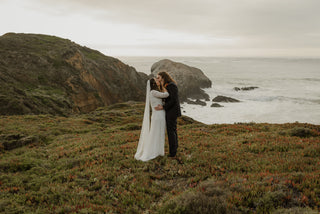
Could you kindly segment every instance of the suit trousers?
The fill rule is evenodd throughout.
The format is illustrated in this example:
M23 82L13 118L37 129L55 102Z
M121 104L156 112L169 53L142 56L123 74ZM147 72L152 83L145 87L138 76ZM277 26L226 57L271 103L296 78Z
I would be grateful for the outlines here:
M166 121L167 132L169 144L169 150L170 156L175 156L177 152L178 144L177 126L177 119L171 119L167 118Z

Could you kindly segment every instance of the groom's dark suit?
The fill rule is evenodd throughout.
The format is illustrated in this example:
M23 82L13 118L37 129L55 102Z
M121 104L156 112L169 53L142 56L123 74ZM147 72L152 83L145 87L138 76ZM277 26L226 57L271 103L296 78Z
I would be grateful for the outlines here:
M165 103L163 107L165 109L166 115L166 122L167 132L169 144L169 150L170 156L174 157L176 155L178 146L177 125L177 117L181 116L180 104L178 94L178 89L176 84L172 82L171 82L166 86L167 92L168 90L169 96L165 99Z

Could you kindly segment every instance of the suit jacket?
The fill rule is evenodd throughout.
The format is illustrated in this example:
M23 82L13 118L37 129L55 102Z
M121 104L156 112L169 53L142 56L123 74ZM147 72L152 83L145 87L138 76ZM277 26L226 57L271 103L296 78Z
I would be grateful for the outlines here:
M177 117L181 116L181 112L179 99L178 94L178 88L176 84L172 82L168 84L166 88L169 94L169 95L166 99L165 97L165 102L164 106L163 106L166 112L166 118L170 120L176 120L177 118Z

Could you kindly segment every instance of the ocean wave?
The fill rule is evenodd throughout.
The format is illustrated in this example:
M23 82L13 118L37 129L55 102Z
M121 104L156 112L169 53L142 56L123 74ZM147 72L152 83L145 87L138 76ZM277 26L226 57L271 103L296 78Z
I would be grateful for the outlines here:
M290 102L300 104L320 104L320 99L306 98L289 97L283 96L262 96L254 97L250 96L252 97L247 97L247 100L250 101L267 102L278 102L276 101L283 102ZM243 96L242 99L245 99Z
M303 78L300 80L307 81L316 82L320 82L320 78Z
M225 103L223 108L211 108L212 101L208 101L206 106L202 106L183 104L185 114L203 122L210 123L227 123L251 121L262 122L289 122L300 121L320 124L320 113L319 109L320 99L320 78L319 73L320 59L300 59L246 58L202 57L169 57L170 60L181 62L194 67L201 69L212 82L212 88L204 89L211 99L219 95L230 97L240 100L240 103ZM136 58L126 58L126 62L140 71L150 74L150 69L152 64L165 57L140 57ZM235 91L233 87L246 87L249 86L255 86L260 88L250 91Z

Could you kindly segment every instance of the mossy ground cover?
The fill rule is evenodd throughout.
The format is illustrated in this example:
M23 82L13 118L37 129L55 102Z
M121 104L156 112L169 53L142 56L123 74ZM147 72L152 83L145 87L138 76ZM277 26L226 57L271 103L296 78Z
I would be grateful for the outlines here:
M5 116L0 117L0 139L5 139L5 136L16 135L36 137L34 142L15 149L6 150L0 141L0 212L5 213L273 213L318 213L320 206L320 126L300 123L284 124L257 124L253 123L235 124L205 125L184 117L178 120L179 146L178 160L165 157L160 157L146 163L137 161L133 158L138 144L144 104L131 102L98 109L91 113L66 117L43 115ZM168 146L166 142L166 151L168 154Z

